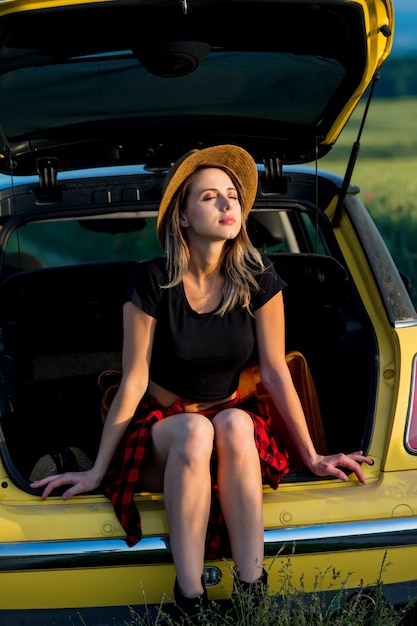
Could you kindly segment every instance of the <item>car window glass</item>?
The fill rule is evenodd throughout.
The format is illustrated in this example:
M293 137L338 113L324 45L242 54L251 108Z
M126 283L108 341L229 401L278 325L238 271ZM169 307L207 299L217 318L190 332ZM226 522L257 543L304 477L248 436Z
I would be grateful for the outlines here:
M155 229L156 217L148 217L133 221L132 227L128 228L130 220L123 220L126 233L121 226L122 221L116 220L84 221L80 220L37 222L27 224L13 233L8 242L5 258L5 265L11 265L9 261L13 259L19 269L32 269L21 266L27 263L31 266L35 266L35 258L40 267L53 267L113 261L142 260L161 254L162 250L157 242ZM18 254L24 255L20 263L18 259Z
M39 221L26 224L13 232L7 243L4 265L16 269L33 269L43 267L57 267L90 263L111 262L148 259L163 253L156 236L156 215L149 217L136 217L132 219L124 219L115 217L100 219ZM248 233L254 245L261 251L267 253L287 253L310 252L326 254L326 249L322 237L310 214L294 211L280 211L268 209L253 210L248 221Z

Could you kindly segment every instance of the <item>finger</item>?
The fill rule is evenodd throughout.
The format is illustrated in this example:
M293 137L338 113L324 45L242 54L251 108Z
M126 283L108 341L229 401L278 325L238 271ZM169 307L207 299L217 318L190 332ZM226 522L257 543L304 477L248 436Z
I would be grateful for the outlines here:
M347 461L344 464L345 467L353 472L361 483L364 484L366 483L364 474L360 465L360 461L356 460L354 460L350 455L347 457Z
M57 475L51 480L47 484L41 496L41 500L45 500L49 496L53 490L57 488L65 485L72 484L77 479L70 474L60 474L62 475Z
M56 479L61 475L57 474L55 475L51 475L46 477L42 479L36 480L30 483L30 487L35 488L39 488L48 484L52 481Z
M52 483L49 483L42 493L41 496L41 500L43 501L47 499L50 494L54 489L55 488Z
M333 466L329 466L327 470L328 475L330 475L343 481L343 482L347 482L349 480L348 477L345 472L344 472L338 467Z
M71 488L66 490L61 496L62 500L66 500L72 497L73 496L83 492L84 490L83 485L79 483L75 484Z
M365 462L369 464L373 464L374 461L368 457L364 455L363 451L362 450L354 452L353 452L346 455L360 462Z
M366 480L360 465L357 465L354 469L353 467L353 471L361 484L365 484Z
M374 460L368 457L355 453L353 453L349 455L348 456L361 466L362 463L372 467L374 464Z
M49 495L57 488L61 486L63 484L68 484L66 483L68 482L64 483L58 479L50 482L46 487L41 495L41 500L46 500Z

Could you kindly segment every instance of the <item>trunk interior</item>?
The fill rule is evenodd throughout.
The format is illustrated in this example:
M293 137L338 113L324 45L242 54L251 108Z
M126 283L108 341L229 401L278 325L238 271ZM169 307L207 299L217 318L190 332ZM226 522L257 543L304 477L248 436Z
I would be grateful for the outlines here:
M120 368L122 336L122 295L136 262L114 261L12 272L0 285L1 321L3 348L1 355L3 379L0 383L1 404L2 454L8 473L23 489L27 489L33 468L40 458L54 450L70 447L78 448L93 461L97 450L102 426L100 407L102 395L97 379L104 370ZM331 255L298 249L296 253L269 243L268 255L287 284L285 292L287 352L299 350L306 358L315 384L328 451L367 449L374 409L376 366L374 334L345 267ZM260 227L261 219L251 233L252 238L266 237ZM285 480L296 480L300 472L294 471Z

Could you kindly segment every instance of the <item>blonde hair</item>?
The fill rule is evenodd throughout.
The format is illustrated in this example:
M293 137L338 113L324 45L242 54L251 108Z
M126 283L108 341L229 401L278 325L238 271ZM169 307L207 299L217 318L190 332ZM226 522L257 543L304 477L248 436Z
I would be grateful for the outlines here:
M246 221L242 219L242 225L239 233L235 239L226 241L221 262L220 270L224 278L223 302L215 314L223 315L236 306L241 306L250 312L251 290L259 290L259 286L255 276L264 271L265 267L261 255L251 242L247 233ZM169 288L179 284L188 268L190 253L184 231L180 225L180 213L187 199L190 188L197 172L208 167L214 167L222 170L229 175L236 188L241 207L245 206L245 192L239 179L233 171L222 165L214 165L206 166L202 165L186 178L174 194L161 222L161 235L167 257L168 283L162 288Z

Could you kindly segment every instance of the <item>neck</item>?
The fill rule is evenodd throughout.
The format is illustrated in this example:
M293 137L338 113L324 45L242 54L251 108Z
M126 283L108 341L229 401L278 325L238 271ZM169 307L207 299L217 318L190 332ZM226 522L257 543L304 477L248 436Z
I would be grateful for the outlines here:
M190 259L188 267L188 272L194 276L204 278L204 277L209 278L214 277L220 273L220 267L223 254L223 244L221 247L217 246L216 247L212 246L208 249L204 250L200 248L190 247Z

